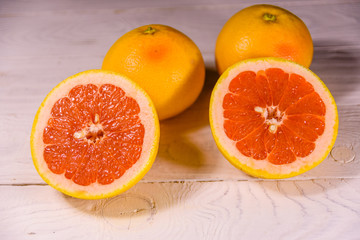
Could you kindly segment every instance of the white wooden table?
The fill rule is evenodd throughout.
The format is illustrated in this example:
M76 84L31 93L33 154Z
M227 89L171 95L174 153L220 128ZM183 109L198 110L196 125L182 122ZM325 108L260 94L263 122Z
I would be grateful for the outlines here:
M214 65L214 48L217 35L227 19L239 10L260 1L217 0L151 1L100 1L0 0L0 239L233 239L360 239L360 13L360 0L284 1L267 1L288 9L303 19L312 34L315 52L311 69L320 76L330 89L338 104L340 121L339 134L335 146L349 148L357 155L349 164L336 161L330 156L318 167L300 176L290 179L275 181L252 178L235 168L220 154L212 138L208 121L208 106L211 91L218 77ZM114 198L101 200L81 200L65 196L44 183L37 173L31 159L29 141L31 126L35 112L46 95L57 83L71 75L87 69L100 68L104 55L116 39L129 30L150 23L159 23L169 25L180 30L193 39L203 53L207 68L206 85L197 102L187 111L175 118L161 122L161 143L158 156L152 168L142 181L125 193Z

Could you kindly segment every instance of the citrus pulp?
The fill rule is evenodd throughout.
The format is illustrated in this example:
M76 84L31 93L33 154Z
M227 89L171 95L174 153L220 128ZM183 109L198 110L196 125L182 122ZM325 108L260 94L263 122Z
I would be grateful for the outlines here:
M110 197L120 193L128 189L141 179L150 168L156 156L159 142L159 124L155 109L150 99L144 90L127 78L119 74L102 70L89 70L70 77L61 82L50 92L42 103L35 117L31 134L31 150L34 164L40 176L51 186L64 193L78 198L91 199Z
M210 103L210 122L212 133L218 147L225 157L235 166L256 177L271 178L282 178L291 177L302 173L314 167L326 158L334 143L337 135L338 119L337 107L331 94L323 82L312 72L306 68L293 62L277 58L247 59L230 67L222 74L213 90Z

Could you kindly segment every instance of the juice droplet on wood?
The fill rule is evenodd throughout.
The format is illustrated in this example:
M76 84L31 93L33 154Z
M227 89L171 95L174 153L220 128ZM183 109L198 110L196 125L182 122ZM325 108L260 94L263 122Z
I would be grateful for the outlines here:
M354 160L356 155L352 148L352 146L341 145L339 146L335 146L331 151L331 155L334 160L343 163L348 163Z

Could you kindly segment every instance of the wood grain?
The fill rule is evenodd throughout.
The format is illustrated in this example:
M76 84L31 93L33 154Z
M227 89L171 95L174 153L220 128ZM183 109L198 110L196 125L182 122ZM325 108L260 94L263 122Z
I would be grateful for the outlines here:
M1 0L0 5L0 222L0 239L214 239L359 239L360 231L360 111L360 14L360 0L282 0L265 2L286 8L302 18L311 32L314 42L314 59L310 68L321 78L331 91L338 105L340 122L339 133L335 146L347 146L357 155L349 164L336 161L330 156L319 166L300 176L280 181L263 180L250 177L233 167L219 152L212 137L208 120L208 108L211 91L218 77L215 70L214 51L216 38L220 30L229 17L242 8L262 1L213 0L155 1L111 0L103 1L91 0L87 1ZM202 52L207 68L206 83L202 94L192 107L175 118L161 122L161 140L158 156L152 168L142 181L127 192L114 198L94 201L86 201L65 196L48 186L38 175L32 163L29 141L33 117L46 94L63 79L78 72L101 67L103 57L114 41L127 31L148 23L161 23L177 28L193 39Z
M8 203L0 205L0 228L7 231L0 231L0 239L17 239L20 235L22 239L88 239L124 239L325 239L357 239L358 227L360 223L360 179L335 179L331 180L254 182L242 181L204 182L156 183L140 183L123 195L110 199L88 201L68 197L47 186L22 186L14 187L0 186L0 201Z
M240 180L253 179L231 165L222 155L216 146L212 136L208 121L208 106L210 91L204 91L197 102L188 110L177 117L161 123L161 137L158 155L152 168L143 179L150 182L173 180L179 181L184 180L222 180L231 179ZM36 172L31 159L29 141L33 115L25 114L0 115L3 122L0 129L0 135L9 137L0 138L1 169L0 184L44 183ZM296 179L339 178L360 178L360 163L359 159L360 153L360 105L344 105L339 107L339 120L340 120L338 137L334 147L345 145L353 149L356 155L355 160L346 164L336 161L330 156L317 167L295 178Z
M83 56L94 55L103 57L112 44L122 35L133 28L151 23L159 23L172 26L188 35L199 47L203 54L213 53L217 36L228 18L244 7L252 4L251 1L240 3L235 2L210 4L204 3L178 6L174 0L160 8L162 2L151 7L146 4L142 8L134 4L133 8L122 6L122 2L112 1L109 6L103 5L99 8L97 4L86 4L89 8L82 5L65 3L49 4L44 4L38 1L31 4L26 4L18 10L16 1L8 1L4 9L5 13L0 13L1 27L4 30L0 37L0 46L7 46L1 48L1 57L64 56ZM348 46L359 45L360 32L351 29L357 29L359 22L358 13L360 6L359 1L342 2L344 1L315 2L307 1L305 5L298 1L287 2L273 2L290 10L303 19L310 31L314 40L315 46ZM25 6L29 7L33 11L28 11ZM326 17L318 13L323 12Z

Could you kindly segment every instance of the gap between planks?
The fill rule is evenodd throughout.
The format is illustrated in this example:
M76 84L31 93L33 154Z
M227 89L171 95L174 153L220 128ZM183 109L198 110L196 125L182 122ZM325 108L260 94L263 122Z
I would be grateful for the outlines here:
M44 9L35 11L30 11L19 10L19 5L14 4L13 6L6 5L6 11L0 11L0 18L9 18L33 16L52 14L56 13L61 14L67 14L72 11L77 13L84 14L91 13L92 15L95 11L99 13L106 13L111 12L115 14L144 10L148 11L155 10L165 10L170 11L175 10L200 9L200 10L217 8L228 9L234 9L234 6L241 6L245 7L256 4L264 4L260 1L246 2L228 1L224 1L219 4L218 2L201 1L195 4L191 0L190 3L178 4L179 3L174 4L170 1L164 1L159 4L153 3L150 5L134 5L132 0L130 5L121 1L121 4L115 6L110 4L106 4L113 7L111 8L106 8L104 4L94 9L93 7L84 8L83 4L80 9L73 5L71 7L55 6L55 8ZM360 0L327 0L307 1L299 0L301 1L276 0L271 0L265 4L280 5L283 7L310 6L336 5L353 4L358 3ZM92 6L88 2L87 6ZM166 5L163 4L166 2Z
M210 183L231 182L297 182L310 181L325 180L323 181L330 180L328 181L335 180L339 180L341 181L355 179L360 179L360 177L333 177L329 178L325 177L321 177L317 178L313 178L295 179L240 179L196 179L174 180L146 180L138 182L137 184L150 184L161 183L159 184L168 183L178 184L187 183ZM15 183L13 184L0 184L0 187L16 186L48 186L48 184L46 183Z

